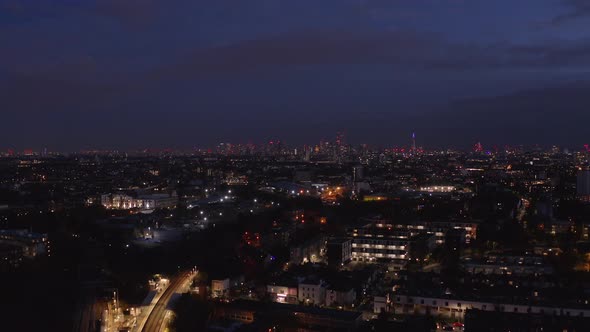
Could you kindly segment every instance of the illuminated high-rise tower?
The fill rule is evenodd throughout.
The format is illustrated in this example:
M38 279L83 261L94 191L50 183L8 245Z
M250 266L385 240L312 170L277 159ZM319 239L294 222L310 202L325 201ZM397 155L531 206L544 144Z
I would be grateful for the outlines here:
M415 153L417 149L416 144L416 136L414 131L412 134L412 152Z
M337 146L342 146L344 143L344 134L340 132L337 132L336 141L337 142L335 142Z
M482 146L481 142L477 142L473 147L473 151L478 153L482 153L484 151L483 144Z

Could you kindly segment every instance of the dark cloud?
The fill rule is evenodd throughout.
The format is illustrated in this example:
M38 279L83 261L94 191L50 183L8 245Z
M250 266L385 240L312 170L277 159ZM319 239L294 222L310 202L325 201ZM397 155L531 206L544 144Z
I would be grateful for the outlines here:
M37 20L49 19L64 15L69 15L83 5L77 2L61 1L46 1L24 0L0 0L0 26L4 25L35 22Z
M512 57L515 65L525 64L529 63L538 66L568 66L572 67L579 66L590 67L590 39L583 39L581 40L556 42L533 45L519 45L511 47L507 50Z
M408 128L423 124L423 132L442 133L441 127L456 128L457 133L477 129L499 132L505 126L533 135L537 124L525 121L533 109L557 109L570 98L579 113L587 108L587 100L548 89L521 97L501 97L454 104L448 108L436 108L454 98L496 95L544 84L582 78L590 65L590 29L563 24L559 29L519 29L556 16L555 0L249 0L53 0L0 0L0 108L2 112L0 143L22 147L46 144L75 149L87 143L113 147L210 143L220 140L259 139L269 135L284 136L294 142L309 142L345 128L359 141L404 140ZM576 20L582 22L588 11L588 1L569 1L554 24ZM437 110L424 119L411 115L431 108ZM512 116L511 123L494 120L494 112L505 118ZM539 108L535 100L543 100L550 106ZM554 100L542 99L543 94L556 96ZM457 139L438 140L452 145Z
M551 41L539 43L520 44L508 43L498 43L485 46L472 44L454 45L453 57L447 58L433 59L432 68L439 69L473 70L502 68L512 70L541 70L548 71L566 69L586 71L590 68L590 39L582 39L566 41Z
M165 2L168 5L175 5L166 1L150 0L97 0L95 6L90 8L95 14L113 18L126 25L135 28L139 28L150 24L155 18L158 12L158 8Z
M390 114L377 118L373 115L369 117L358 117L353 128L366 128L372 132L377 141L390 142L393 138L394 144L409 144L409 133L416 131L419 145L429 148L443 148L451 146L462 148L469 148L477 142L482 142L485 148L491 150L495 146L501 148L505 145L534 144L548 145L555 144L572 148L581 147L590 140L584 125L590 121L590 112L585 111L590 107L590 81L576 81L561 85L550 85L544 88L528 90L490 97L458 99L445 106L437 107L428 112L398 116Z
M590 121L590 112L586 112L590 107L590 81L578 81L563 85L551 86L540 89L528 90L500 96L461 100L451 103L444 112L438 112L430 115L429 127L422 128L425 133L437 133L430 136L433 140L436 135L447 135L447 139L458 142L464 142L463 146L479 141L486 143L489 148L493 144L562 144L568 146L581 146L588 141L588 135L584 125Z
M586 0L562 0L562 2L569 10L564 14L559 15L552 19L551 23L554 25L562 25L568 23L572 21L586 18L590 18L590 1Z
M167 78L196 79L217 74L231 74L259 69L263 67L275 67L317 65L382 64L419 64L432 55L432 51L444 48L439 40L429 35L407 31L385 32L369 34L365 34L352 31L306 31L297 33L284 34L264 39L246 41L219 47L198 50L187 56L177 64L165 67L157 71L156 78Z
M384 65L435 70L491 70L497 68L513 70L535 69L549 71L563 68L586 69L590 66L590 39L523 44L509 43L498 43L487 45L451 42L435 34L427 34L410 31L386 31L366 33L351 31L306 31L304 32L278 35L271 38L245 41L225 46L198 50L187 56L177 64L163 67L158 70L154 77L168 79L199 79L219 75L228 75L256 70L313 65Z
M0 25L5 24L39 23L39 20L50 19L94 19L98 17L102 17L114 20L128 27L138 27L145 26L154 20L160 11L166 6L170 6L169 2L158 0L97 0L87 1L65 0L44 1L30 0L0 0L0 19L4 18L4 21L0 20Z

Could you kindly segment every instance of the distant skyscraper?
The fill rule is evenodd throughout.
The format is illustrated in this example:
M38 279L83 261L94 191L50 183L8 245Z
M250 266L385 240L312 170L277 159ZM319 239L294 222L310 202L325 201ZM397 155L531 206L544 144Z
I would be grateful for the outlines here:
M311 158L312 147L304 146L304 161L309 162Z
M363 179L363 166L361 165L357 165L353 167L353 183L364 180Z
M339 146L343 145L344 143L344 134L340 132L338 132L336 138L336 145Z
M414 131L412 134L412 152L416 152L417 147L416 146L416 136Z
M576 185L577 197L581 200L590 201L590 167L583 167L578 171L577 178L577 187Z
M480 153L484 151L483 144L482 146L481 142L478 142L474 145L473 150L475 152Z

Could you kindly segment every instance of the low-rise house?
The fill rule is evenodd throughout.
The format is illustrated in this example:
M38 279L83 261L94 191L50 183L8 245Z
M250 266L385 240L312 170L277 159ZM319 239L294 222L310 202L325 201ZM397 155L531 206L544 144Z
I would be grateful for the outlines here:
M450 297L439 297L417 296L406 294L394 294L392 301L396 313L405 314L417 314L439 316L452 319L463 319L467 310L475 309L485 311L494 311L527 314L537 314L561 316L582 317L590 317L590 307L563 306L546 304L532 304L501 302Z
M390 308L390 299L388 294L383 295L375 296L374 295L373 304L373 312L377 314L384 312L389 312Z
M356 290L352 287L347 287L329 286L326 290L326 294L325 305L328 306L337 307L352 308L356 300Z
M537 276L544 275L549 275L553 273L553 268L549 265L545 263L543 256L526 253L522 254L506 253L492 253L481 259L463 258L462 264L466 272L474 274L482 273L487 274L520 275L518 276L533 275Z
M309 305L324 305L326 296L326 285L324 281L319 279L309 278L299 283L298 288L298 298L299 302Z
M282 282L284 283L275 283L267 285L267 293L269 294L271 301L279 303L284 303L297 304L299 300L298 299L298 287L297 283Z

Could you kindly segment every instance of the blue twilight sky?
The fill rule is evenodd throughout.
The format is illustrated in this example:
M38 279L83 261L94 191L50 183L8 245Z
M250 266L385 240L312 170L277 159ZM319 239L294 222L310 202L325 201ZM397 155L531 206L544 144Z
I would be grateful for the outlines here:
M414 129L425 146L469 145L478 140L491 144L530 143L581 145L588 137L585 125L590 119L590 86L587 82L590 66L590 0L152 0L0 0L0 149L47 148L54 150L75 150L83 148L203 147L221 142L260 142L276 138L295 144L334 138L336 131L345 131L348 141L355 143L376 143L386 146L405 145Z

